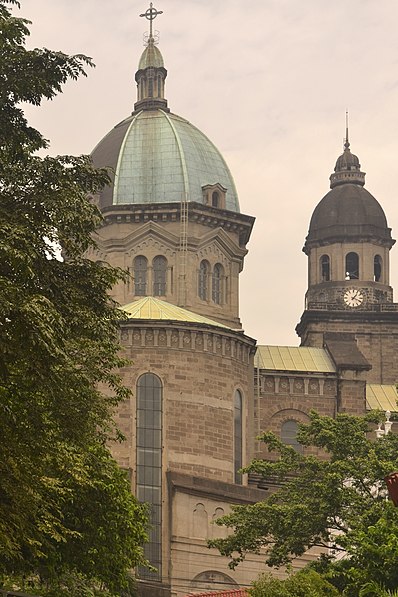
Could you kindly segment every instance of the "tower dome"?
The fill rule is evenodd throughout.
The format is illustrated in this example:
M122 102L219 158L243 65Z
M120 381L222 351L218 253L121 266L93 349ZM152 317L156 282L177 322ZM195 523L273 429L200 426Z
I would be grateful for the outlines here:
M141 56L135 78L137 85L137 100L132 114L114 127L98 144L92 153L92 159L95 166L108 168L113 182L100 193L99 208L122 204L141 204L174 203L183 201L207 204L239 213L239 202L233 178L221 153L201 131L185 119L170 112L164 93L165 81L167 74L162 56L151 31L145 48ZM211 197L215 194L221 198L212 204Z
M357 156L351 153L347 137L343 153L337 160L335 168L330 178L331 184L331 189L316 206L311 218L308 235L303 249L307 254L312 246L319 246L336 242L362 242L368 240L373 240L377 242L385 242L392 246L391 230L388 226L386 216L379 202L364 188L365 178L365 173L361 172L359 160Z

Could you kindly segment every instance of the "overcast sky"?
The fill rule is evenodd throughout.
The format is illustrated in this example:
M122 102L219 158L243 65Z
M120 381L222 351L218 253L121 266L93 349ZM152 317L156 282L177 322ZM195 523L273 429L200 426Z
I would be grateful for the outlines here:
M307 281L307 261L302 249L313 209L329 189L329 177L343 146L345 110L349 108L351 150L358 155L366 178L366 188L381 202L394 235L398 235L398 205L396 195L398 140L398 0L155 0L154 7L165 12L153 24L160 33L160 47L168 70L166 94L171 110L192 122L216 144L223 154L235 178L242 212L257 217L241 279L241 318L245 331L263 344L299 344L294 329L302 314ZM33 21L29 45L89 55L96 64L85 79L68 83L62 95L39 108L27 108L29 119L51 142L51 154L87 154L114 125L131 113L135 99L134 75L143 46L143 33L148 30L148 21L137 16L148 8L149 2L132 0L21 0L22 7L18 14ZM391 284L398 289L398 249L392 249Z

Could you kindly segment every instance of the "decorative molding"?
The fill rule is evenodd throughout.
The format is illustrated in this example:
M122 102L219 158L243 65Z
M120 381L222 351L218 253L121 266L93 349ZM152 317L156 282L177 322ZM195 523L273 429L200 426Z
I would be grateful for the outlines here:
M173 323L165 324L160 321L152 324L130 320L121 324L120 339L122 347L164 349L171 350L209 353L225 358L232 359L248 365L255 346L254 340L243 335L228 330L224 332L216 329L213 331L208 328L202 329L196 323L194 327L190 323L190 329L185 326L182 328Z

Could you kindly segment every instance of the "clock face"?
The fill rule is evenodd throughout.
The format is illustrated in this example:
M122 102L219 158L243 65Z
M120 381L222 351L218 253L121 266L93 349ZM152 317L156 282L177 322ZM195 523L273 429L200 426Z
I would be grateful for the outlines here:
M347 306L352 307L357 307L361 305L364 299L364 295L362 293L359 289L352 288L347 290L344 294L344 301Z

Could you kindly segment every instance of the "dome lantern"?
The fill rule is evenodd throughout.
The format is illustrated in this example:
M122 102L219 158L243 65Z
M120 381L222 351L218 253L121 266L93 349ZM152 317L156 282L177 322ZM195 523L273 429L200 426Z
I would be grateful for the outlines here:
M346 113L346 135L343 154L338 157L334 170L330 177L330 188L334 188L339 185L346 184L356 184L362 186L365 184L365 173L360 170L361 166L358 157L351 153L348 132L348 113Z
M163 11L157 11L150 2L150 7L147 11L139 16L147 18L150 22L150 31L146 42L146 46L141 56L135 78L137 85L137 101L134 106L134 112L145 110L151 110L160 108L168 112L167 101L164 94L165 90L165 80L167 76L167 70L165 69L162 55L157 45L152 26L153 20Z

